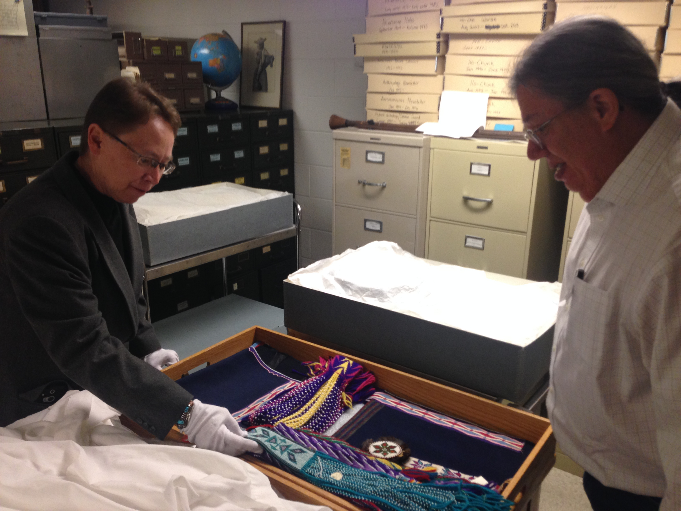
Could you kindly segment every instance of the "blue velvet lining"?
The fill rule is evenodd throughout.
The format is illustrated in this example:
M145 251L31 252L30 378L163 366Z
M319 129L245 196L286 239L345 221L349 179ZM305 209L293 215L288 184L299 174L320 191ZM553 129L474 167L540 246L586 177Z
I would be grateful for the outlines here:
M392 436L402 440L411 448L411 456L473 476L481 475L489 481L501 484L506 480L513 477L535 445L526 441L524 448L519 452L474 438L370 400L362 410L334 435L356 447L360 447L365 440L378 438L384 436Z
M272 374L262 367L253 354L248 349L240 352L178 380L178 384L191 393L202 402L225 407L231 411L235 412L249 405L259 398L285 383L290 381L284 377Z

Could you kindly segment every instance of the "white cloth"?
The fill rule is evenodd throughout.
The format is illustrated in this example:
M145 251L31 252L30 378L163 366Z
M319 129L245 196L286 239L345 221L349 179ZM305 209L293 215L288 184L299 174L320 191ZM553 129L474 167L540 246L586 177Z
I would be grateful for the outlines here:
M176 351L161 348L149 354L144 357L144 362L159 370L160 370L179 361L179 357Z
M134 205L135 214L139 224L150 226L208 214L287 195L286 192L252 188L232 183L215 183L213 184L177 190L147 194L138 200Z
M670 101L656 121L582 212L566 262L551 365L551 382L547 403L551 421L562 450L605 485L644 495L664 497L661 510L678 511L681 507L681 113ZM578 269L584 271L583 279L577 278Z
M560 283L533 282L419 258L403 250L395 242L375 241L355 250L349 249L339 255L319 261L290 275L288 279L295 284L337 296L379 307L523 347L532 343L555 324L560 288Z
M175 445L147 443L119 424L118 413L88 392L71 391L52 407L0 429L0 508L5 509L68 511L183 510L240 511L245 510L277 511L281 510L320 511L329 508L288 501L277 497L265 476L242 460L211 451Z
M262 449L255 441L244 438L247 434L240 427L227 408L202 403L199 399L194 399L192 412L187 426L184 430L190 442L201 448L216 451L233 456L237 456L247 452L261 453Z

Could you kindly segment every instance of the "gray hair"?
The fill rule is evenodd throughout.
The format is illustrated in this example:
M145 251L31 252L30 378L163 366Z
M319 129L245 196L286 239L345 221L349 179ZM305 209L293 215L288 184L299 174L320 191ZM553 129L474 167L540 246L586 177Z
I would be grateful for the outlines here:
M575 107L585 102L592 91L599 88L607 88L614 92L622 106L630 108L646 116L655 117L664 107L667 98L661 89L656 66L641 42L627 29L614 20L600 16L579 16L556 24L546 32L537 37L521 56L510 79L509 88L515 94L520 85L538 89L544 94L559 100L567 107Z

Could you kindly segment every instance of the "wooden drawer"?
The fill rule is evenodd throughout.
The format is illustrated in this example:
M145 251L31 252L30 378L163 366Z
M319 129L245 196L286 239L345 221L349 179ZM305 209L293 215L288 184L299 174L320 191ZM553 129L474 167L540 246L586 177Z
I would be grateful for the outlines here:
M407 217L341 206L337 205L334 210L334 242L333 253L338 254L349 248L355 249L373 241L385 240L395 242L403 249L413 254L415 250L416 236L416 219Z
M541 483L555 462L555 441L552 429L548 420L514 408L506 406L415 376L354 356L346 355L376 375L376 386L397 396L440 412L519 439L530 441L535 445L523 464L504 488L502 495L516 503L515 510L525 510L538 493ZM214 345L169 367L163 371L169 377L176 380L193 369L207 363L213 364L251 346L255 342L262 342L299 360L313 360L344 353L329 348L259 327L252 328ZM271 483L285 498L316 504L326 505L336 511L359 511L360 508L301 479L278 468L247 455L243 458L270 478ZM133 421L127 421L132 429L143 434ZM179 437L179 432L173 428L174 438Z
M521 232L527 232L528 226L535 163L523 156L519 156L457 151L434 150L432 158L430 217Z
M428 258L442 262L516 277L524 278L526 236L520 234L436 221L430 221L429 225Z
M418 195L418 172L420 160L419 148L379 144L371 144L342 140L335 143L335 203L363 207L405 214L416 215Z

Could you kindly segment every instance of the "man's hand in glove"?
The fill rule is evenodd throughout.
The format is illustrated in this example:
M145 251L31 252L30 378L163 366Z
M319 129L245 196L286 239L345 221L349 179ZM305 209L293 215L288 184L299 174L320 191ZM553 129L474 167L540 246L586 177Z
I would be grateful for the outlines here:
M183 430L190 442L201 448L217 451L228 455L237 456L247 452L262 453L262 448L252 440L244 438L247 434L239 426L237 422L226 408L202 403L198 399L194 399L190 418L187 425Z
M173 350L163 349L159 349L149 354L144 357L144 362L159 370L160 370L179 361L179 357L177 353Z

